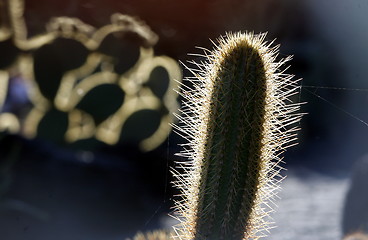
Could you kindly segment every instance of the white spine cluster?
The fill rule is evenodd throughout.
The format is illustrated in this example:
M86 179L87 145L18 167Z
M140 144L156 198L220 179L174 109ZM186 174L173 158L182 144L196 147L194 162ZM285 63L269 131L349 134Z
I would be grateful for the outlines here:
M229 33L219 39L213 51L204 50L206 61L195 63L196 69L190 69L194 76L185 80L181 86L180 93L185 100L177 117L181 124L173 126L176 132L185 138L188 142L182 145L184 150L178 155L187 158L178 164L178 169L173 171L176 178L174 185L182 191L182 200L176 202L176 211L180 224L175 229L178 240L201 240L207 238L198 232L198 222L208 221L208 227L212 228L211 223L220 193L218 189L220 176L207 176L215 172L208 171L208 152L216 148L226 149L226 141L214 141L212 136L214 129L212 121L215 115L220 120L223 113L213 108L229 105L221 99L216 99L215 92L220 81L232 81L233 72L240 70L232 67L232 63L238 66L234 52L241 51L245 48L250 49L250 53L258 54L263 65L263 69L258 70L264 73L264 84L259 91L264 91L262 119L258 122L259 126L254 126L254 122L250 123L244 122L245 126L241 129L249 129L243 131L258 131L261 138L255 144L253 140L248 148L259 148L251 151L258 153L250 160L257 163L257 167L253 168L247 175L257 183L254 199L243 199L236 227L241 228L244 233L241 239L258 239L264 236L271 226L268 216L274 207L274 201L281 179L280 172L282 168L279 164L282 160L281 154L289 147L296 143L298 124L302 115L299 111L301 103L294 103L299 89L299 81L294 79L293 76L285 73L285 63L289 61L291 57L277 61L279 46L272 47L273 42L269 43L264 41L266 34L240 33ZM222 221L223 232L227 231L232 212L229 210ZM224 157L219 150L214 164L221 165ZM239 99L236 101L253 101L251 91L244 93L248 99ZM216 120L216 126L220 125L221 128L228 128L225 118L223 122ZM205 206L200 206L205 196L213 196L211 200L206 200L209 204ZM252 207L249 213L243 213L246 204ZM240 71L248 68L253 64L248 62ZM228 199L232 199L231 194L236 192L235 187L230 193ZM239 171L234 163L234 172ZM203 179L208 179L212 179L205 184ZM220 235L217 239L222 239ZM229 187L233 187L232 183ZM227 205L231 206L231 202Z

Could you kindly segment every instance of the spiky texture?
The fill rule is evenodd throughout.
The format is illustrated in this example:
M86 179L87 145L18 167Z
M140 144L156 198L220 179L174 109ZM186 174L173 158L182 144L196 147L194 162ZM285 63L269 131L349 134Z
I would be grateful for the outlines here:
M343 240L368 240L368 236L367 233L361 232L357 232L350 234L344 237Z
M296 140L297 123L300 119L299 104L291 102L291 97L298 92L298 82L290 75L284 73L284 65L291 57L276 61L278 46L274 47L264 41L266 34L240 33L230 33L220 38L214 50L205 52L206 61L196 64L198 70L192 70L195 76L181 86L181 95L185 98L179 119L183 125L174 126L177 132L189 141L183 148L181 155L189 159L178 164L184 171L173 171L177 179L175 185L181 189L183 200L176 203L178 218L181 222L175 229L180 240L227 240L258 239L263 236L271 226L268 222L274 198L282 178L279 174L280 170L281 153Z
M135 235L137 236L134 236L133 240L167 240L171 239L170 237L172 234L170 232L162 230L158 230L157 231L149 232L145 233L145 234L140 232Z

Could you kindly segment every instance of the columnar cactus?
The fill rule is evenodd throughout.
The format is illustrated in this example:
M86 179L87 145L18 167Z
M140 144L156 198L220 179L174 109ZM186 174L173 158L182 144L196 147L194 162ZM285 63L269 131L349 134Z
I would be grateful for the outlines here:
M143 233L140 232L136 234L133 240L169 240L171 235L173 235L169 233L169 232L161 230L151 232Z
M226 240L259 239L270 226L268 216L272 209L271 203L278 189L281 154L289 146L296 142L297 123L300 119L299 103L293 103L291 97L298 92L298 82L290 75L284 73L283 67L290 57L277 61L278 47L272 47L264 41L265 34L255 35L251 33L230 33L220 39L214 51L206 53L207 61L199 64L199 71L193 71L195 78L189 80L189 85L182 85L181 94L185 99L179 118L183 125L175 127L189 142L180 154L190 159L178 164L184 169L184 173L174 172L178 180L174 183L182 190L183 200L175 203L180 223L175 229L180 240Z

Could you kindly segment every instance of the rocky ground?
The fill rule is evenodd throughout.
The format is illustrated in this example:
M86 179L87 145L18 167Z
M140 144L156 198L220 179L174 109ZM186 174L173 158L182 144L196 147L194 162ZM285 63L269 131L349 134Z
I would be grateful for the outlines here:
M281 199L278 202L278 207L274 215L274 220L277 226L266 239L273 240L334 240L341 239L341 227L342 209L345 196L349 182L347 178L339 178L321 174L306 170L296 169L290 169L287 177L282 184L282 190L279 195Z

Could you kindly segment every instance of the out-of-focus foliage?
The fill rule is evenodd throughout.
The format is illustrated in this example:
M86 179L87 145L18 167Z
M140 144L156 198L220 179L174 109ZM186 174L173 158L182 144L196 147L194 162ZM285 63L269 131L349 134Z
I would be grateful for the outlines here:
M119 142L136 144L144 151L152 150L164 141L171 130L172 114L178 108L175 90L181 79L181 71L175 60L165 56L155 56L153 48L159 38L142 20L121 14L113 14L109 24L96 28L74 17L53 17L45 25L45 32L30 37L27 29L27 24L24 16L25 4L22 0L0 0L0 50L2 54L0 62L0 131L7 131L11 133L20 133L28 138L41 137L60 143L81 143L92 139L109 144L115 144ZM24 109L24 104L18 104L22 99L29 107Z

